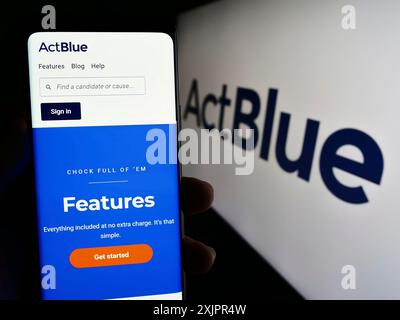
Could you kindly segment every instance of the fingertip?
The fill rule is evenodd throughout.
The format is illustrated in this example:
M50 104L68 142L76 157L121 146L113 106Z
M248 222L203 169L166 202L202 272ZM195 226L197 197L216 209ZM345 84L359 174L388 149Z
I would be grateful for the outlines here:
M215 261L216 257L216 253L215 249L201 242L188 237L185 237L183 244L184 244L184 255L183 260L185 269L192 273L196 274L200 274L207 273L212 267Z
M190 177L183 177L181 186L182 194L182 208L185 213L192 214L203 212L210 208L214 198L214 190L210 183L196 178Z

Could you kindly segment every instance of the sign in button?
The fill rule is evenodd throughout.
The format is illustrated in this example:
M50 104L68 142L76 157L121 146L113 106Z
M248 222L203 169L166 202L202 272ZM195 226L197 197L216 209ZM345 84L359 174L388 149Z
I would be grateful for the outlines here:
M81 106L79 102L66 102L64 103L41 103L41 119L45 121L50 120L81 120Z

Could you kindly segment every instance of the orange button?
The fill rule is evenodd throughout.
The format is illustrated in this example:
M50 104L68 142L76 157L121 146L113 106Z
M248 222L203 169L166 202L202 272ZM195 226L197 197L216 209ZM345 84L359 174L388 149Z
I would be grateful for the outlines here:
M106 266L110 266L130 264L137 264L146 263L151 260L153 253L152 248L146 244L134 244L136 245L112 246L104 247L84 248L76 249L71 252L69 259L71 264L76 268L85 268Z

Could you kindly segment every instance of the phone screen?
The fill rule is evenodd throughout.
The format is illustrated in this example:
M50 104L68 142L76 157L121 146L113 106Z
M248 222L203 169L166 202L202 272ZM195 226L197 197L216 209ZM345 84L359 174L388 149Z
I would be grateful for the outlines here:
M161 33L86 33L42 32L31 35L28 41L32 120L41 271L42 298L50 299L182 299L182 276L180 250L181 232L179 198L179 167L177 163L177 124L173 41L168 35Z

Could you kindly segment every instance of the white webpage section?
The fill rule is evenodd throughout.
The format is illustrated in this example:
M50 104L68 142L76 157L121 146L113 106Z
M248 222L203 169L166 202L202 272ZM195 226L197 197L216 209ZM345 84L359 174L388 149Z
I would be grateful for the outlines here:
M29 51L32 115L32 123L34 128L45 127L61 127L123 125L156 124L169 124L176 123L176 111L174 69L174 56L172 39L168 35L161 33L84 33L44 32L32 34L28 41ZM63 103L79 103L80 119L56 120L43 119L41 103L54 104L56 107ZM87 50L83 52L49 52L45 50L39 51L43 43L47 45L62 42L87 45Z
M181 300L183 299L182 292L178 292L176 293L166 294L152 295L135 297L131 297L114 299L109 299L112 300Z

